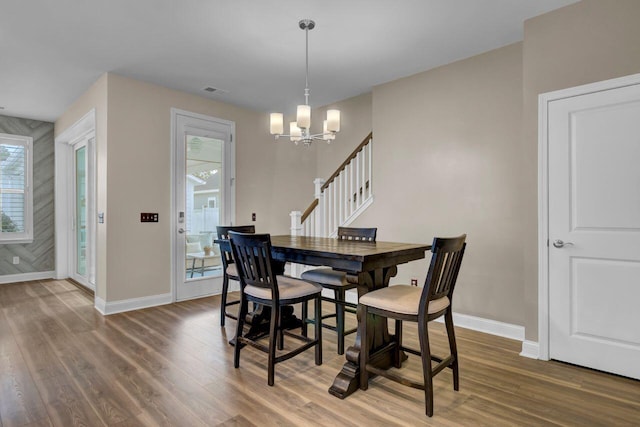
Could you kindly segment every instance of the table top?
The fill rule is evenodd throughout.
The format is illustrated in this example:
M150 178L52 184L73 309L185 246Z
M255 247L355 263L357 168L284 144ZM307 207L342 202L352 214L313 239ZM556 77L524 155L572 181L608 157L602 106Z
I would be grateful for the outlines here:
M393 242L368 242L317 237L282 235L271 236L272 252L274 259L287 262L295 262L308 265L327 266L340 270L351 272L371 271L377 268L383 268L423 258L425 257L425 252L431 249L431 244L420 244Z
M209 255L205 255L204 251L199 253L190 253L186 254L186 258L189 259L207 259L219 257L221 255L214 254L213 252Z

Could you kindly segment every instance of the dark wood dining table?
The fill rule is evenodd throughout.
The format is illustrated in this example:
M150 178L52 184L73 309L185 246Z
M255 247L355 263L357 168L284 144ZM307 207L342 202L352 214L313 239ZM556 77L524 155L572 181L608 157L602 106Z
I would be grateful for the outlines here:
M281 235L271 236L272 255L275 260L315 266L327 266L347 273L351 281L358 280L358 298L370 291L388 286L390 279L397 274L397 265L424 258L425 252L431 249L431 245L390 242L370 242L338 240L333 238ZM342 399L359 389L359 359L361 343L361 335L358 329L355 342L345 353L346 361L329 389L329 393ZM370 345L375 342L377 347L382 347L391 341L386 318L371 315L368 325L373 336ZM374 362L381 368L389 368L392 364L392 355L388 353Z

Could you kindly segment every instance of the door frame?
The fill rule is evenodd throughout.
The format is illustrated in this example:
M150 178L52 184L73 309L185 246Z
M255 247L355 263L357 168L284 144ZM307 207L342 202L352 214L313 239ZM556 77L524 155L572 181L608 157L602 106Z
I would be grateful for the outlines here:
M74 176L75 155L74 146L78 141L85 139L87 143L87 223L88 228L87 247L88 253L87 260L88 282L87 287L97 293L96 272L97 246L96 163L96 112L95 107L55 138L55 247L56 251L55 272L55 279L63 279L70 278L74 265L74 246L72 240L73 228L70 220L75 214L72 207L75 183Z
M170 126L171 138L171 169L170 173L171 185L171 195L170 199L171 207L170 223L171 267L171 287L172 301L177 303L178 285L178 280L184 280L184 277L178 277L178 273L180 269L177 258L178 254L177 241L178 216L176 208L177 195L176 180L178 172L177 157L178 159L178 117L181 116L218 123L224 126L228 126L230 130L230 138L228 150L225 147L224 156L224 174L220 179L229 195L229 203L225 203L225 217L230 218L231 223L235 223L235 206L236 202L235 185L235 150L235 135L236 131L235 126L235 122L175 108L170 108L171 120Z
M538 98L538 359L545 360L550 360L549 301L549 206L548 200L549 188L548 129L549 123L548 118L549 104L553 101L640 84L640 73L631 75L541 94Z

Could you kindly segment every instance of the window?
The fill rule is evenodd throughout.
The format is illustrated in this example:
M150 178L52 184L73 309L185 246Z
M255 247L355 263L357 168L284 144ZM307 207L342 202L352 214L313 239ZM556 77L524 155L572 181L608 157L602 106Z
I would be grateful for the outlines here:
M32 137L4 134L0 134L0 212L1 216L0 235L0 243L27 243L33 240L32 197L31 179L32 175Z

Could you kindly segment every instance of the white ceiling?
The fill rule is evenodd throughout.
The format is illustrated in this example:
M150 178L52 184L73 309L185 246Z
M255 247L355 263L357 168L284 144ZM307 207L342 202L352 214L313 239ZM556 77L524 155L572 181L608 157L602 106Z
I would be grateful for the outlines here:
M293 112L295 104L302 103L305 80L304 33L298 26L299 19L308 18L316 20L316 28L309 33L310 103L314 108L370 91L376 85L522 40L524 20L572 3L577 0L54 0L0 0L0 108L0 114L53 121L103 73L111 72L248 108L264 111ZM211 94L203 91L208 85L223 90Z

